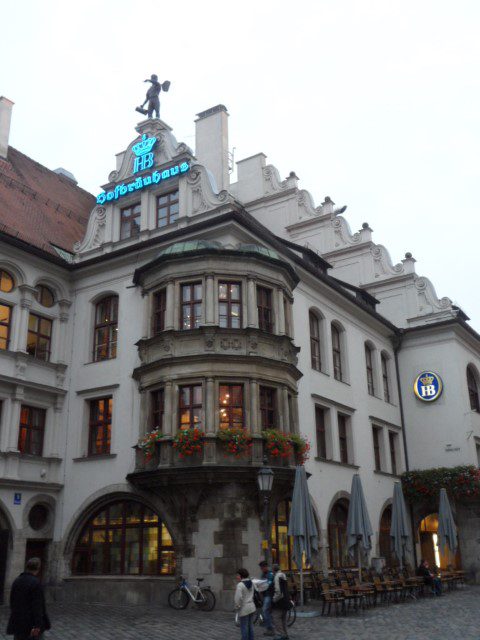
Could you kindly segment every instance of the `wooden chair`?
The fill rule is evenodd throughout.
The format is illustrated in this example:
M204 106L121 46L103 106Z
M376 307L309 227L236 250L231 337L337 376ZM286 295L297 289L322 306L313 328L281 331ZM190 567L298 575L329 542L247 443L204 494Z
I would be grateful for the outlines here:
M330 615L332 606L334 607L335 615L337 616L341 613L346 613L345 604L345 599L342 593L337 590L331 590L328 582L323 582L322 587L321 596L323 603L321 615L325 615L325 611L327 608L327 615Z

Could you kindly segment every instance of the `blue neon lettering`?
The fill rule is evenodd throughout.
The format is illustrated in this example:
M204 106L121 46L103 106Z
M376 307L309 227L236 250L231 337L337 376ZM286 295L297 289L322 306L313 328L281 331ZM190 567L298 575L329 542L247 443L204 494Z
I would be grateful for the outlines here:
M186 173L190 168L189 162L184 161L179 165L175 165L160 172L156 170L150 174L142 177L138 176L134 181L124 184L116 185L112 191L104 192L98 195L96 200L98 204L103 204L107 201L117 200L123 196L143 188L152 184L158 184L163 180L181 174Z

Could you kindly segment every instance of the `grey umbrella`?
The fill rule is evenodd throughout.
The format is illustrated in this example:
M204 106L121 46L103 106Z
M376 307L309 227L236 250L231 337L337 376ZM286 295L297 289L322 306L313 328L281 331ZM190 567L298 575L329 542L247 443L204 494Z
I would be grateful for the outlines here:
M455 554L458 546L457 531L447 494L445 488L441 488L440 493L438 520L439 521L437 534L438 536L438 545L442 551L443 554L445 552L447 544L452 554Z
M403 562L406 552L410 550L410 546L411 538L404 498L400 482L396 482L394 486L393 502L392 507L392 517L390 533L392 548L402 568Z
M355 474L352 479L351 494L348 513L347 526L347 545L350 555L354 556L354 550L357 549L359 572L359 577L361 577L361 550L368 551L371 549L371 537L373 533L359 474Z
M293 558L297 566L300 570L301 586L301 603L303 606L303 554L305 554L306 563L311 565L313 552L318 552L318 533L308 488L306 473L304 466L297 466L296 470L293 494L291 506L288 530L288 534L293 537L294 546L293 551Z

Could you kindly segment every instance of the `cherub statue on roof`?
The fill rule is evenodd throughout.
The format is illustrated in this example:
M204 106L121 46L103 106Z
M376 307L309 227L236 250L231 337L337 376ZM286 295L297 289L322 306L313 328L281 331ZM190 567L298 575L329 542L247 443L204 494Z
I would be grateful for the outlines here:
M136 111L148 116L148 118L152 118L154 113L156 118L160 118L160 104L159 95L162 90L166 92L169 90L170 85L170 81L165 81L161 84L158 80L158 75L152 74L150 78L145 80L144 82L150 82L151 85L147 92L145 101L142 105L136 108ZM148 105L147 109L144 108L148 101Z

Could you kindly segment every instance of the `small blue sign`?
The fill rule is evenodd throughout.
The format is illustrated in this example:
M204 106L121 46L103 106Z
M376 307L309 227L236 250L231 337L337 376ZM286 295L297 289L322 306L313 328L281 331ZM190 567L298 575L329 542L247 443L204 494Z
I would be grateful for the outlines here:
M14 505L20 505L21 503L22 497L22 493L15 493L14 496Z
M414 383L414 392L418 399L425 402L432 402L439 398L443 390L443 383L439 375L431 371L424 371L417 376Z

